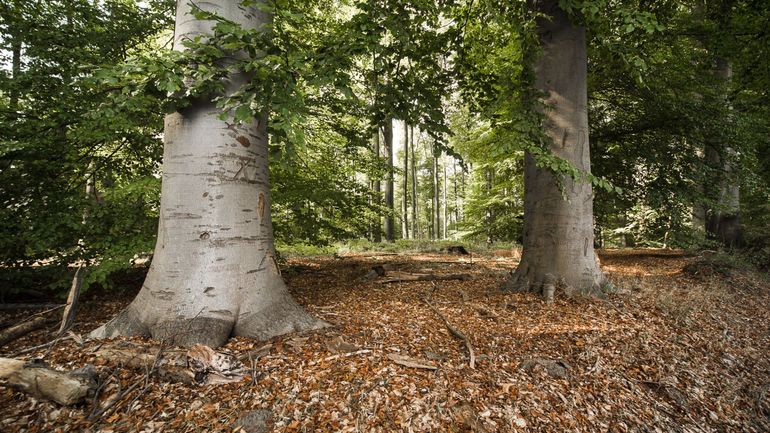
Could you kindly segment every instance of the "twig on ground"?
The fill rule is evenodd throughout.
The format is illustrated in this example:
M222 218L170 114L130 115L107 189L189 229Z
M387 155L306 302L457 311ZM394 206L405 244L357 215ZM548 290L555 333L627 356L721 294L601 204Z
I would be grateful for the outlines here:
M429 303L427 299L423 299L427 306L436 313L441 319L451 334L455 337L461 340L464 344L469 354L469 365L471 369L475 369L475 361L476 361L474 349L468 337L456 328L452 326L443 314L439 310Z
M341 354L333 355L323 359L323 361L328 361L340 358L342 358L354 356L362 354L371 353L371 350L367 349L364 349L353 352L345 353Z

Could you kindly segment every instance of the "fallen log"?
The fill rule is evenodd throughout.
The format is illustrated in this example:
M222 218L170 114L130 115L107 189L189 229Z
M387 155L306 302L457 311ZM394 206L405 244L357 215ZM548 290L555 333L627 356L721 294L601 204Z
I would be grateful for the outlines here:
M152 371L152 375L164 381L184 383L190 385L206 385L228 383L240 381L245 375L245 366L234 356L215 351L207 346L201 345L194 345L188 350L167 350L156 347L147 347L125 343L120 345L103 347L96 352L97 357L138 370Z
M45 316L40 316L23 322L3 330L0 334L0 347L1 347L11 342L28 334L46 326L46 325L54 323L51 317Z
M121 365L138 370L145 370L154 369L154 375L164 381L184 383L190 385L195 383L195 375L187 366L187 359L184 350L171 350L161 351L158 347L152 348L126 344L127 345L106 346L99 349L95 355L112 363Z
M462 280L464 281L472 279L471 275L462 273L463 274L448 274L444 275L428 274L394 274L379 281L382 284L395 283L399 282L422 281L454 280Z
M0 311L26 310L39 310L46 309L59 308L64 306L64 304L46 303L37 304L23 303L7 303L3 304L0 304Z
M91 366L68 373L57 371L49 368L43 364L32 363L10 358L0 358L0 378L5 379L8 385L27 393L37 398L51 400L63 405L70 405L80 402L96 389L95 370Z

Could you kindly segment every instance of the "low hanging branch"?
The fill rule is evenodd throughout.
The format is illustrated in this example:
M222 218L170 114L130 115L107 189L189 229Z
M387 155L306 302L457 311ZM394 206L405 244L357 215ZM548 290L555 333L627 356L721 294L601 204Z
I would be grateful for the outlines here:
M474 349L469 338L463 333L456 328L451 325L447 319L439 310L429 303L427 299L422 300L427 304L429 308L437 314L441 319L451 334L455 337L461 340L464 344L469 354L469 365L471 369L475 369L475 354Z

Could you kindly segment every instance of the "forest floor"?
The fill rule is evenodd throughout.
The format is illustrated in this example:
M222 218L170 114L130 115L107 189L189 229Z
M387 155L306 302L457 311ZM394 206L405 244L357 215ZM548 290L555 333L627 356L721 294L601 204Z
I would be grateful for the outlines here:
M311 312L336 326L304 335L286 335L265 343L237 337L219 350L236 355L261 348L261 357L248 365L248 376L235 384L197 386L166 382L95 356L102 342L71 339L60 341L44 358L50 365L68 371L91 363L103 376L112 375L99 394L101 403L133 384L141 383L101 416L93 417L93 401L74 407L61 407L0 386L0 432L102 431L187 432L246 431L311 432L317 431L386 432L392 431L557 432L770 432L770 284L767 275L675 251L651 250L601 251L602 267L618 290L604 300L558 296L550 306L534 294L501 294L497 289L516 263L516 257L472 257L437 254L384 254L370 253L290 259L283 273L296 298ZM119 294L87 296L78 315L75 333L83 335L116 313L134 296L136 286ZM470 274L470 279L383 283L383 278L363 279L373 266L386 264L389 273ZM46 353L43 348L19 356L18 350L51 340L51 333L40 331L3 348L2 355L26 359ZM465 335L473 348L475 364L472 368L466 344L448 328Z

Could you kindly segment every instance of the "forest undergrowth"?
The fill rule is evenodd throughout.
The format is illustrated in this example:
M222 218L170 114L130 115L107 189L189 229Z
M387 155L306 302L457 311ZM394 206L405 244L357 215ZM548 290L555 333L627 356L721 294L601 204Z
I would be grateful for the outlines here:
M312 313L335 326L308 334L282 336L265 343L237 337L218 350L242 358L246 376L236 383L213 385L182 384L158 379L151 368L133 369L99 356L104 341L83 341L81 336L113 316L133 297L142 278L110 294L88 292L71 335L52 347L21 353L25 349L51 340L54 331L39 331L2 349L2 356L26 359L43 356L50 366L68 371L93 363L103 380L96 397L74 407L62 407L5 387L0 388L0 430L5 432L128 431L160 432L267 431L290 432L321 431L477 431L747 432L770 432L770 284L766 275L708 257L667 250L610 250L600 252L601 264L617 290L603 299L558 296L552 305L533 294L504 294L497 290L518 259L516 253L461 256L437 253L350 252L337 255L287 258L282 272L296 298ZM0 322L7 323L28 316L30 312L2 312ZM158 342L132 338L148 351L157 350ZM459 279L404 281L418 275ZM384 269L384 275L370 272L374 268Z

